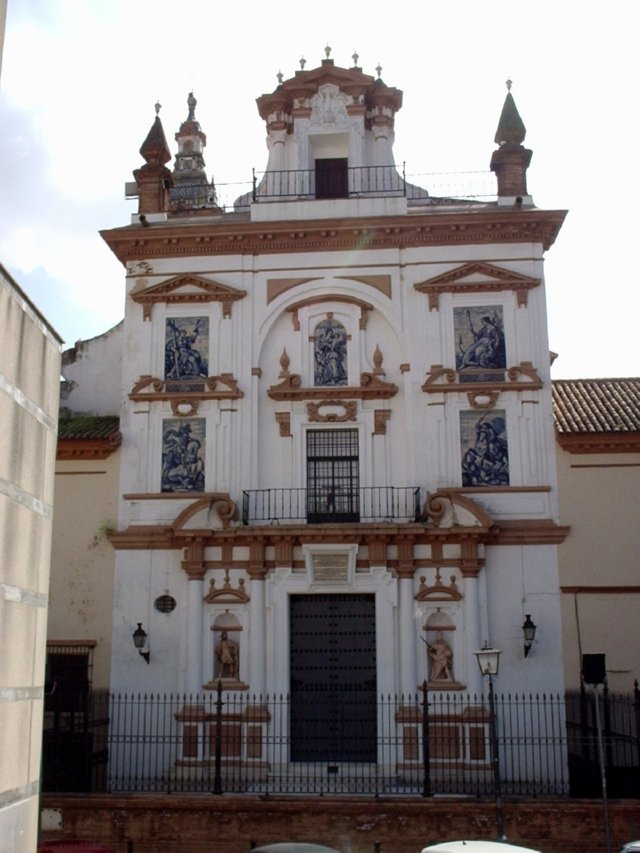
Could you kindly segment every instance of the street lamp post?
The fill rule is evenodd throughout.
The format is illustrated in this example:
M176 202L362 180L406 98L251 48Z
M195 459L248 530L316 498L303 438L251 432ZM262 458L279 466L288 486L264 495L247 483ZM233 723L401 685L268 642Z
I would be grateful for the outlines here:
M496 812L496 818L497 840L501 841L506 839L503 814L500 769L494 692L493 687L493 677L498 675L501 650L492 648L485 642L482 649L475 652L480 670L483 676L488 676L489 684L490 730L490 738Z

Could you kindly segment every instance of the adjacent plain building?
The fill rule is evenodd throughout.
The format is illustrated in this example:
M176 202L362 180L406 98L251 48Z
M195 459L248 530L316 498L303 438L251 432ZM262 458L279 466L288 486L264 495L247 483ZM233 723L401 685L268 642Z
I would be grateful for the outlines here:
M61 339L2 266L0 266L0 315L3 319L3 334L0 343L0 419L3 424L0 457L0 756L0 851L35 851L37 838L48 598L60 365Z

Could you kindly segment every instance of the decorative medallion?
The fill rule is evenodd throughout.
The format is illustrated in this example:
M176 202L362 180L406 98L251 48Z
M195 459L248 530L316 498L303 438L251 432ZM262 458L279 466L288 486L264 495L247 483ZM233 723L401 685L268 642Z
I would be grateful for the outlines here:
M355 421L357 418L357 401L340 401L324 400L316 403L312 402L307 403L307 414L309 422L338 422Z

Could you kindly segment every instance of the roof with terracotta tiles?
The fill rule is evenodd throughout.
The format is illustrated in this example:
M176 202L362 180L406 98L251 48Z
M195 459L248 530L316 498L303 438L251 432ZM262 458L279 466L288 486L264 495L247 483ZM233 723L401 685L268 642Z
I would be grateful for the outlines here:
M552 381L555 426L558 434L593 433L619 433L640 432L640 378L616 378L557 380Z
M117 440L119 435L119 416L97 416L81 415L60 419L58 427L58 440Z

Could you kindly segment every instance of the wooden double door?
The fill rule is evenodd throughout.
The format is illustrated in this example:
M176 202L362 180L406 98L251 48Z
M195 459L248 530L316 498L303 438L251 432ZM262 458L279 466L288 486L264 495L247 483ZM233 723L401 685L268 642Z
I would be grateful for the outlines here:
M292 761L376 762L377 703L375 620L375 596L355 594L306 594L290 596L290 719L291 755Z

